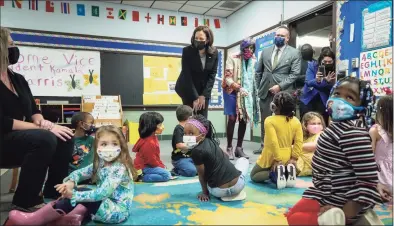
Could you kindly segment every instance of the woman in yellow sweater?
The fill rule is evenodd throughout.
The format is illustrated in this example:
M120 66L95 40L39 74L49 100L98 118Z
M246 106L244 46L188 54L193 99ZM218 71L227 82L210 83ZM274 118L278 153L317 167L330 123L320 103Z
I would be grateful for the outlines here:
M298 159L297 164L297 176L312 176L312 168L311 164L312 162L312 158L317 146L317 141L321 133L325 127L323 116L316 112L308 112L303 116L302 121L302 126L304 137L303 149L302 153Z
M251 180L257 183L261 183L269 179L276 183L278 189L295 186L296 172L296 163L302 151L303 137L301 122L295 117L295 101L289 93L285 92L280 92L275 95L271 104L271 110L275 115L267 117L264 123L266 133L264 140L264 147L251 173Z

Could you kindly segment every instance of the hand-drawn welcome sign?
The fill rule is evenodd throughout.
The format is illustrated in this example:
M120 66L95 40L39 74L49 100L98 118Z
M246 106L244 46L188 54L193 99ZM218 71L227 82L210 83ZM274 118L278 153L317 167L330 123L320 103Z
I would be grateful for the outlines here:
M42 48L32 47L27 47L21 46L20 48L20 56L18 61L15 65L9 66L12 70L25 76L34 96L60 96L67 97L87 95L100 95L100 53L96 51L84 51Z

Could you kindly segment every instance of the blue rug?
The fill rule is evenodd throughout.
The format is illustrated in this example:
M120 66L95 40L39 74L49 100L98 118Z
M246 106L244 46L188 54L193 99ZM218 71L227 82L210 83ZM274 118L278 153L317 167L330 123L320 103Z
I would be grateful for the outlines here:
M249 177L247 179L248 183L246 187L247 198L243 201L226 202L213 198L209 202L203 203L199 202L196 195L202 190L197 177L194 178L179 178L175 180L163 183L156 183L152 184L144 183L136 183L135 188L135 195L131 217L125 222L119 225L287 225L287 221L283 214L300 199L303 192L306 188L312 185L310 177L298 178L296 188L286 188L282 190L276 190L273 184L256 184L252 182ZM391 206L384 205L382 206L377 206L375 210L385 225L393 225ZM99 223L91 222L87 225L102 225Z

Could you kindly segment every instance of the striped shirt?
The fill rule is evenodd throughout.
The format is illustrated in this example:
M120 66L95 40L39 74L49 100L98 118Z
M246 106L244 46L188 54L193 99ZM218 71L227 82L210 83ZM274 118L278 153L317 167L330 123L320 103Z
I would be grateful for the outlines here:
M340 122L334 122L324 130L317 142L317 148L312 160L312 179L314 187L310 187L304 192L303 197L309 199L315 199L322 205L331 205L342 208L347 201L352 200L357 202L362 205L362 211L349 222L354 222L369 209L374 207L375 204L382 202L380 195L377 190L378 177L377 175L378 167L376 163L372 149L370 136L360 120L348 120Z

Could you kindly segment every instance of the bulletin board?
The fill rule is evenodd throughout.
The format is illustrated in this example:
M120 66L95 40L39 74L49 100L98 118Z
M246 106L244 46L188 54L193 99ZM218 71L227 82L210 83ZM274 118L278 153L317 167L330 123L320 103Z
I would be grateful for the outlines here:
M337 44L336 48L337 68L345 62L348 75L355 76L371 82L371 86L375 95L380 96L385 95L386 91L392 90L392 70L393 66L392 53L393 40L392 33L392 6L392 1L337 1ZM352 59L354 59L356 65L352 65Z
M268 31L256 37L256 41L255 45L256 49L255 54L257 61L261 54L262 50L268 47L270 47L274 45L274 43L273 43L275 35L276 29L273 30L269 31Z

